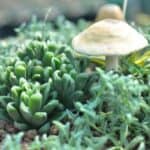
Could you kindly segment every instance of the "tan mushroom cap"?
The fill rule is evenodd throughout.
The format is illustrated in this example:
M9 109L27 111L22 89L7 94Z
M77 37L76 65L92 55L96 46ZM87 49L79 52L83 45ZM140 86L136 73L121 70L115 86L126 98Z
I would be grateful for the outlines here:
M92 25L84 31L82 32L73 39L72 44L74 48L77 52L89 55L96 55L94 56L101 55L109 56L114 55L126 55L132 52L137 51L147 46L148 44L147 40L143 37L143 35L139 33L132 27L126 23L127 22L111 19L107 19L100 21Z
M123 13L121 9L118 5L114 4L104 4L106 5L102 6L98 12L97 16L96 17L97 22L99 20L100 20L108 18L120 20L123 20L124 18Z

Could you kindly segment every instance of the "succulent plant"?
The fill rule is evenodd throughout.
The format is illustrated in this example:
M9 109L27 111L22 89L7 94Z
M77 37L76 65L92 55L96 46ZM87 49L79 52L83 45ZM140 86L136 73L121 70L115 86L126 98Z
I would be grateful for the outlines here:
M11 91L11 95L13 100L8 103L6 108L9 115L14 121L15 122L15 126L22 129L26 129L30 126L36 128L44 127L42 126L46 123L48 124L45 126L48 126L50 120L49 119L50 114L55 113L56 113L56 110L59 110L63 108L62 104L59 103L59 99L58 101L55 97L49 95L49 94L51 91L52 80L50 78L48 82L42 85L41 86L38 82L32 83L28 82L26 79L22 78L20 78L19 83L19 85L16 85L12 86Z
M87 65L86 60L78 61L74 58L70 47L50 41L45 42L43 41L33 40L25 45L18 52L18 57L6 67L4 74L3 83L7 87L5 93L8 97L6 102L6 97L1 97L0 105L2 104L3 107L9 115L12 120L13 120L16 127L22 129L33 128L37 128L41 131L48 127L50 122L54 119L58 111L56 111L64 108L68 109L73 109L76 101L82 101L86 100L91 86L96 79L95 73L85 73L81 72L86 68Z
M53 75L53 81L55 92L56 90L58 94L58 98L66 107L71 108L73 107L75 102L77 101L81 101L84 102L88 96L91 85L96 81L97 77L97 75L93 73L92 74L84 73L79 73L74 70L71 70L70 73L63 73L63 75L60 71L56 70Z

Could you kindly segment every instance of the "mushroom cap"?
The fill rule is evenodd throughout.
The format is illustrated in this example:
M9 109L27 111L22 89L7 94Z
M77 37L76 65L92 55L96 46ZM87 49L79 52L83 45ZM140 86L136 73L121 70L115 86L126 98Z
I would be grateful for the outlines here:
M113 19L122 20L124 19L123 13L121 9L118 5L114 4L104 4L106 5L102 6L98 12L96 19L97 21L100 20L109 18Z
M109 56L114 55L126 55L135 51L137 51L147 46L148 44L147 40L146 40L142 34L138 33L135 29L125 22L123 21L111 19L107 19L100 21L92 25L75 37L72 42L73 47L77 52L85 54L90 55L96 56L101 55Z

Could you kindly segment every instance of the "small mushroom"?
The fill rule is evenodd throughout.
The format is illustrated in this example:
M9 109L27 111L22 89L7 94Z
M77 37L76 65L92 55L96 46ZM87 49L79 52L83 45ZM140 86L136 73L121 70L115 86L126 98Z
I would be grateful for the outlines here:
M102 6L98 12L96 19L96 21L102 20L105 19L109 19L107 18L112 19L123 20L124 18L124 17L123 13L121 9L118 5L114 4L104 4L106 5Z
M76 52L92 56L97 56L97 57L102 55L106 56L106 70L110 70L115 69L113 70L118 70L119 58L119 56L126 55L132 53L132 52L140 50L148 45L148 43L146 39L132 27L130 25L123 21L111 19L105 19L103 20L98 22L92 25L86 29L74 38L72 42L73 47L76 51Z

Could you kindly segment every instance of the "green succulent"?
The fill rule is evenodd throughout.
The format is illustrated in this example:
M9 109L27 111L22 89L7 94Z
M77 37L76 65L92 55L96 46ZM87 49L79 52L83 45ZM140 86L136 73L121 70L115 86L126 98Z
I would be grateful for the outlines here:
M18 84L20 78L23 77L30 80L42 82L43 83L47 81L49 77L52 77L52 73L56 70L59 70L63 72L67 72L74 68L73 64L71 63L69 58L65 55L65 51L70 51L67 46L61 45L57 45L56 43L52 42L47 42L49 43L38 41L33 41L28 43L25 47L18 51L18 58L12 62L8 65L7 65L4 76L4 80L7 85L14 85Z
M3 83L7 88L5 94L6 96L7 94L9 98L6 102L4 97L0 98L2 99L1 103L6 111L14 122L15 126L21 129L26 129L30 126L33 128L37 128L39 129L44 126L48 127L49 122L54 119L57 114L55 110L64 108L68 109L73 109L75 102L80 101L86 102L87 97L91 86L96 80L96 77L94 73L85 73L83 72L87 66L87 60L78 61L74 58L70 47L68 46L49 41L45 42L43 41L33 40L28 43L18 51L18 57L5 68L4 75Z
M53 86L56 91L57 91L59 100L64 104L64 106L68 107L69 108L73 107L75 102L78 101L86 102L85 101L89 95L88 95L90 88L95 81L96 81L97 77L98 76L94 73L89 74L87 73L79 73L74 70L72 70L68 73L63 73L63 74L58 70L56 70L53 74Z
M32 83L29 82L23 78L20 78L18 87L17 85L12 86L11 91L11 96L13 100L8 103L6 107L6 109L9 115L14 121L15 126L22 129L26 129L30 126L34 127L39 128L45 124L47 123L48 125L50 122L50 117L49 119L50 114L55 113L63 108L62 104L58 100L51 96L49 96L49 92L51 92L52 81L50 78L49 80L46 84L42 85L41 86L38 82ZM43 91L46 91L46 92L43 93ZM48 89L47 92L46 89L47 89Z

